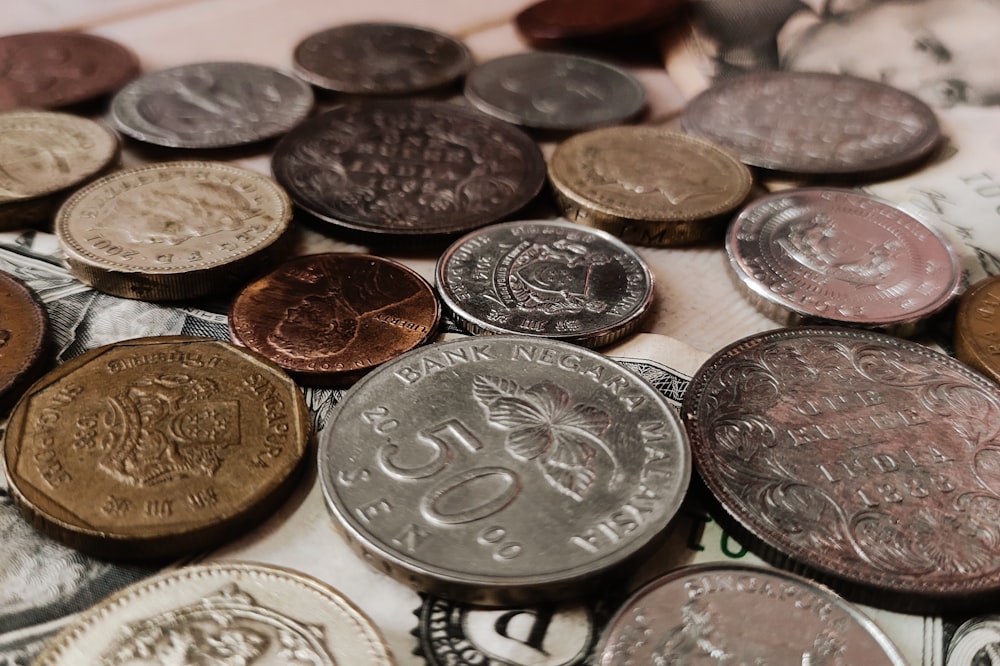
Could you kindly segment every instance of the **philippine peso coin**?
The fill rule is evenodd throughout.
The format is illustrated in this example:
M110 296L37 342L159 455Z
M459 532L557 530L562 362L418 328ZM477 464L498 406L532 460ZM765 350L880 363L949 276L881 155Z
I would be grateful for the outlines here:
M224 342L198 338L161 337L135 339L95 349L54 369L31 386L12 411L4 443L4 459L12 497L30 522L47 534L86 553L109 559L163 559L204 548L232 537L278 504L290 489L305 453L309 435L308 412L299 389L283 371L257 355Z
M635 330L650 307L654 296L652 273L640 256L624 243L606 233L563 221L519 221L493 225L474 231L457 241L440 256L436 269L436 287L444 303L460 325L475 334L509 333L554 338L591 347L603 347Z
M20 396L23 391L37 376L46 364L49 328L47 312L37 296L24 282L5 272L0 271L0 410L6 411Z
M576 595L653 545L677 511L690 479L688 444L675 412L647 382L604 356L569 343L517 336L462 339L420 347L376 369L348 391L320 440L319 475L327 505L349 541L380 569L419 589L471 603L511 605Z
M963 294L960 299L955 328L955 352L957 357L995 381L1000 382L1000 277L994 276L980 281Z

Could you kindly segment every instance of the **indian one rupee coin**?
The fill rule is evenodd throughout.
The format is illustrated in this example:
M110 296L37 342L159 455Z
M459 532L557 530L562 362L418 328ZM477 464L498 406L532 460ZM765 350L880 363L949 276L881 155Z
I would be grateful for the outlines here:
M590 347L603 347L636 330L654 299L653 277L649 267L633 249L609 234L572 223L554 221L520 221L491 225L472 232L452 244L438 259L435 274L436 287L443 302L460 326L475 334L509 333L558 339Z
M977 283L965 292L960 299L955 325L955 353L958 358L995 381L1000 383L1000 276L991 276Z
M713 515L747 547L772 564L805 573L855 601L903 612L942 613L994 605L1000 593L1000 466L1000 387L956 360L918 344L875 332L832 327L781 329L745 338L719 351L699 369L685 395L682 412L699 474L719 505Z
M46 354L49 346L49 324L47 312L35 292L21 280L6 272L0 271L0 410L5 411L10 408L20 395L41 372L47 364Z
M625 602L603 632L594 662L599 666L627 666L635 664L693 664L697 663L770 664L863 664L873 666L905 666L906 661L880 628L856 608L826 588L787 572L735 564L723 565L692 565L675 570L648 583Z
M319 478L328 507L351 545L378 568L418 589L464 602L491 605L518 605L574 596L621 571L621 566L654 546L679 507L691 477L688 444L675 412L647 382L604 356L565 342L518 336L469 337L420 347L376 369L350 389L319 439Z
M310 431L308 411L299 388L281 369L259 356L225 342L199 338L171 336L135 339L97 348L59 366L34 383L12 410L4 442L4 460L12 498L29 522L54 539L99 558L121 560L162 560L203 549L233 537L275 508L291 490L305 455Z
M52 640L32 664L36 666L65 666L85 664L128 666L199 663L204 664L252 664L256 666L391 666L395 663L383 636L369 618L337 590L316 579L296 571L261 564L233 562L194 565L168 571L129 586L81 614Z
M123 133L142 142L169 147L197 149L224 148L253 143L284 134L307 117L314 105L312 89L300 80L271 67L243 62L205 62L193 63L146 74L132 81L113 96L110 113L114 124Z

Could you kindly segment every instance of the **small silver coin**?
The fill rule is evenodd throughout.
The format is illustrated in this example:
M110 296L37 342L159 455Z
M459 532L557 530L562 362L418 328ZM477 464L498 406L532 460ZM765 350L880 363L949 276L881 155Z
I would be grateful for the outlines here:
M442 301L462 327L475 334L507 333L555 338L591 347L604 346L634 331L653 302L653 279L650 269L634 250L610 234L565 221L519 221L488 226L468 234L451 245L438 260L435 275L437 289Z
M257 142L284 134L307 117L314 105L314 98L310 87L302 81L268 66L239 62L208 62L184 65L144 75L121 89L112 100L111 117L118 129L128 136L144 142L167 147L198 149L230 147Z
M626 368L595 352L565 342L519 336L469 337L419 348L375 370L348 391L319 440L319 477L327 505L349 542L378 568L418 589L465 602L493 605L525 604L577 595L656 543L679 508L690 479L690 456L686 436L675 412L652 386Z
M530 52L501 57L482 64L473 69L466 78L464 94L471 103L482 111L506 121L531 128L566 131L588 129L625 122L639 114L646 104L646 93L641 83L625 70L592 58L558 53Z

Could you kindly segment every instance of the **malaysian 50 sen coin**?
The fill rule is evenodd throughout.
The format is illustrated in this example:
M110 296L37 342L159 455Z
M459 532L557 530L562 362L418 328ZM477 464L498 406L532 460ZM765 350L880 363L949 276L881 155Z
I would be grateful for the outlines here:
M520 221L494 225L472 232L454 243L439 258L436 269L436 287L445 305L462 327L475 334L506 333L547 337L592 347L605 346L635 330L651 306L654 294L652 273L640 256L626 244L606 233L564 221Z
M573 596L621 571L621 566L654 546L679 508L690 479L690 458L685 434L675 413L655 389L631 371L595 352L563 342L519 336L469 337L418 348L376 369L348 391L319 440L319 477L327 505L348 541L379 569L419 589L466 602L493 605L517 605Z

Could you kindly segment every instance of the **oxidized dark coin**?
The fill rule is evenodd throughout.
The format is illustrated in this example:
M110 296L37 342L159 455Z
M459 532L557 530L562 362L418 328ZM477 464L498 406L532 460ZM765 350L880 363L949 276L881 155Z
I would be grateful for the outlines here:
M910 612L942 612L993 605L1000 596L1000 443L1000 387L951 358L920 345L879 333L837 328L782 329L745 338L718 352L700 369L686 392L682 411L699 473L721 507L716 516L743 544L775 565L803 570L858 602Z
M121 44L98 36L75 32L34 32L0 37L0 110L19 108L54 108L83 103L112 93L138 74L140 66L135 55Z
M533 41L570 40L618 37L657 29L684 6L683 0L621 0L614 2L603 0L541 0L522 10L515 18L515 24L520 33L526 38Z
M5 272L0 271L0 410L5 410L15 402L26 387L33 381L44 366L48 335L48 318L44 307L30 288L20 280Z
M452 235L495 222L519 210L535 197L545 181L545 162L536 143L516 127L472 110L448 103L395 100L349 103L306 121L280 140L271 165L276 179L286 188L295 203L310 213L337 226L363 232L392 235Z
M243 289L231 306L229 325L233 340L264 355L291 373L302 382L312 384L343 384L351 382L374 367L428 341L436 335L441 312L440 304L430 285L414 271L392 260L364 254L330 253L305 256L287 262Z
M992 276L977 283L961 296L955 326L955 353L957 357L995 381L1000 382L1000 276Z

